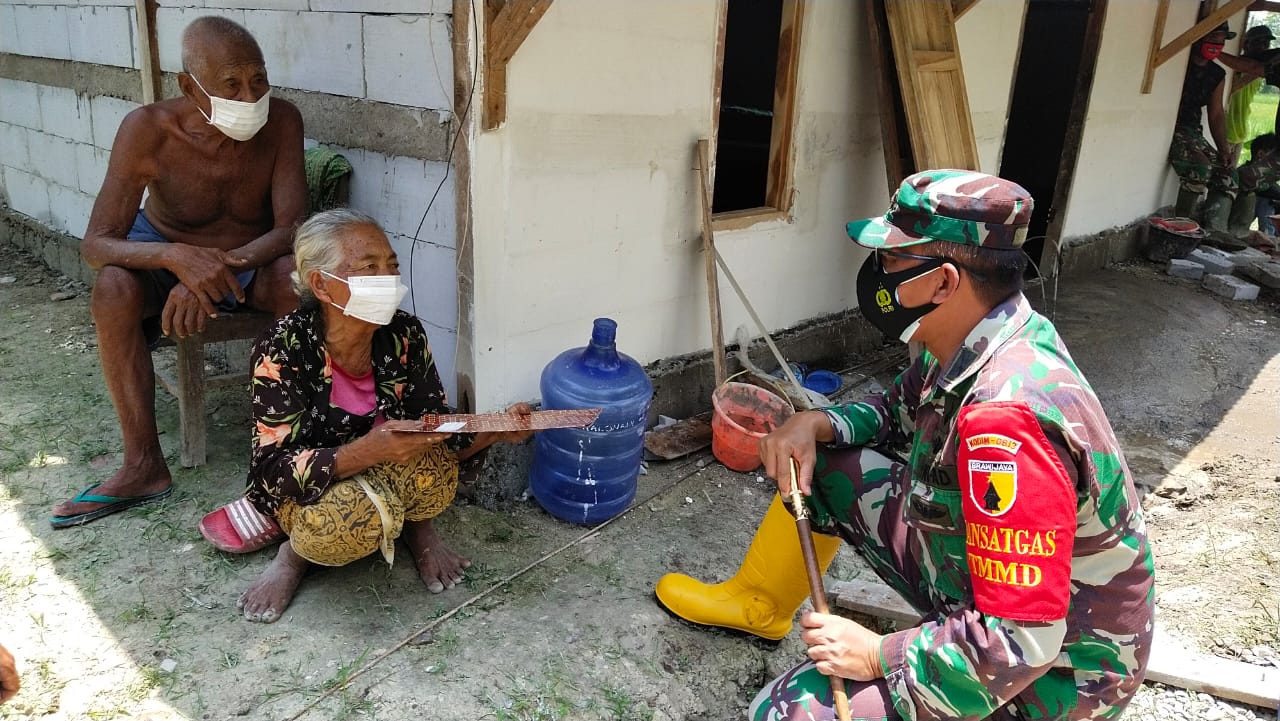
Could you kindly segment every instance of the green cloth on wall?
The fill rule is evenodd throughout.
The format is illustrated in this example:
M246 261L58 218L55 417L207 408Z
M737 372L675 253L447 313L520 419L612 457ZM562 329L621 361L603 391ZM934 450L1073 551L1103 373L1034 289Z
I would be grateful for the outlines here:
M352 165L344 156L324 146L316 146L304 151L304 166L307 185L307 216L312 215L317 212L339 206L338 193L342 179L353 171Z

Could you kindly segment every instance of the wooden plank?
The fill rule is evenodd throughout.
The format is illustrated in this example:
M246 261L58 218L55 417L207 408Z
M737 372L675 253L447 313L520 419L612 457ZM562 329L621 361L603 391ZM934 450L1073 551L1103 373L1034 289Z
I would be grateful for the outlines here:
M747 228L761 223L781 221L790 221L789 213L766 207L747 209L722 212L714 215L712 221L713 230L720 232Z
M804 0L784 0L779 38L778 56L775 77L773 116L765 197L768 206L786 213L791 208L793 196L794 156L794 133L800 52L805 6Z
M509 62L537 23L549 8L552 0L509 0L503 4L486 0L485 8L486 24L484 56L484 89L485 93L483 127L490 131L506 120L506 70Z
M951 4L946 2L886 2L885 8L894 54L898 61L898 74L911 142L915 167L919 169L938 168L977 169L979 161L955 30ZM922 71L917 57L921 52L933 67L943 67L943 57L948 55L954 58L954 67Z
M827 582L828 594L833 597L836 606L866 615L890 620L901 626L914 626L921 621L921 614L917 612L895 591L883 583L856 579L849 581Z
M486 130L491 130L499 126L505 121L506 109L506 64L486 64L483 72L484 78L484 102L483 125Z
M1155 59L1155 67L1159 67L1175 55L1211 31L1220 24L1236 14L1246 9L1253 0L1230 0L1221 7L1210 13L1203 19L1160 49L1157 53Z
M954 19L959 20L961 16L968 12L979 0L952 0L952 10Z
M887 29L884 23L883 0L864 0L863 8L871 45L872 67L876 82L878 113L882 139L882 149L885 162L886 177L889 193L893 193L907 173L903 163L903 155L897 122L899 97L894 91L891 73L893 68L891 49L886 37Z
M915 51L914 56L917 72L935 72L954 71L959 69L959 64L957 54L953 52L935 51Z
M161 98L162 94L161 84L162 78L158 55L158 46L155 29L157 4L155 0L135 0L135 13L140 54L143 104L149 104Z
M1226 659L1188 649L1157 625L1146 680L1267 708L1275 709L1280 702L1280 669L1255 665L1232 659Z
M710 446L712 441L712 429L710 424L711 412L707 412L678 421L672 425L646 432L644 438L644 450L662 460L673 460Z
M710 152L710 141L706 139L699 139L695 146L698 168L701 225L703 240L704 266L706 276L707 292L710 316L713 368L716 388L727 380L727 372L718 284L718 277L715 260L714 231L711 218L712 212L711 204L713 196L710 178L711 159Z
M1188 649L1158 627L1152 645L1146 680L1268 708L1275 708L1280 701L1280 670L1213 656ZM921 616L893 590L878 581L857 580L828 583L828 591L836 606L867 615L891 620L900 625L913 625L919 622Z
M469 134L466 130L478 108L475 104L477 57L481 50L479 45L472 47L471 37L478 37L479 28L471 25L486 22L487 15L476 13L471 0L453 0L452 22L454 91L453 96L454 115L450 130L454 133L451 165L457 187L470 188L472 180ZM471 192L454 192L455 218L465 218L468 222L454 223L456 256L455 270L456 286L456 307L464 310L458 315L457 348L470 349L474 341L474 253ZM458 393L451 398L460 413L473 410L475 363L474 354L468 351L455 353L454 379ZM489 13L492 0L486 0L484 13Z
M504 63L509 62L529 34L548 9L552 0L516 0L507 4L494 22L493 33L494 44L486 46L492 50L491 57Z
M717 11L717 31L715 51L715 62L712 91L711 142L711 154L714 158L718 150L718 136L723 88L723 77L724 53L726 40L728 0L719 0ZM714 189L715 178L714 165L711 169L710 180Z
M1141 88L1141 94L1150 94L1157 65L1156 60L1163 38L1167 16L1171 0L1159 0L1156 13L1147 64Z

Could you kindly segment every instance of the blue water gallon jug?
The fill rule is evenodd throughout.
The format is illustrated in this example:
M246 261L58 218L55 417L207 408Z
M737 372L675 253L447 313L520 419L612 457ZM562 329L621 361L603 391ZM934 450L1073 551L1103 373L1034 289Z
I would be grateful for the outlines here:
M635 496L642 455L647 413L653 390L651 382L637 361L617 351L615 344L617 322L608 318L597 318L589 345L564 351L545 367L540 382L543 409L602 408L595 422L583 429L556 429L537 432L531 478L531 492L544 509L562 520L583 524L597 524L623 513Z

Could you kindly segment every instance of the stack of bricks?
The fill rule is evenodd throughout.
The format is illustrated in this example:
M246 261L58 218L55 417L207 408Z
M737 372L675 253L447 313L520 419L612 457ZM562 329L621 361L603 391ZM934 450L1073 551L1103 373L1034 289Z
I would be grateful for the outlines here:
M1165 270L1171 276L1201 282L1204 288L1226 299L1244 301L1257 299L1261 286L1280 290L1280 262L1274 262L1268 254L1253 248L1230 253L1214 248L1201 247L1196 249L1184 259L1171 259ZM1256 282L1251 283L1234 276L1240 275Z

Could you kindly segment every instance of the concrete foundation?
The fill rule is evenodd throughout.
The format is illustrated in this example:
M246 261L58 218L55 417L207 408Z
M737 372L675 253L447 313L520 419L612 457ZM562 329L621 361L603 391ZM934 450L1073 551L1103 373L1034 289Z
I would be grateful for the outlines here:
M1147 225L1147 218L1143 217L1123 226L1119 226L1091 235L1064 238L1060 244L1060 257L1057 270L1064 278L1103 268L1111 264L1137 255L1143 239L1141 235ZM1045 259L1041 261L1042 271L1047 275L1052 275L1052 264Z

